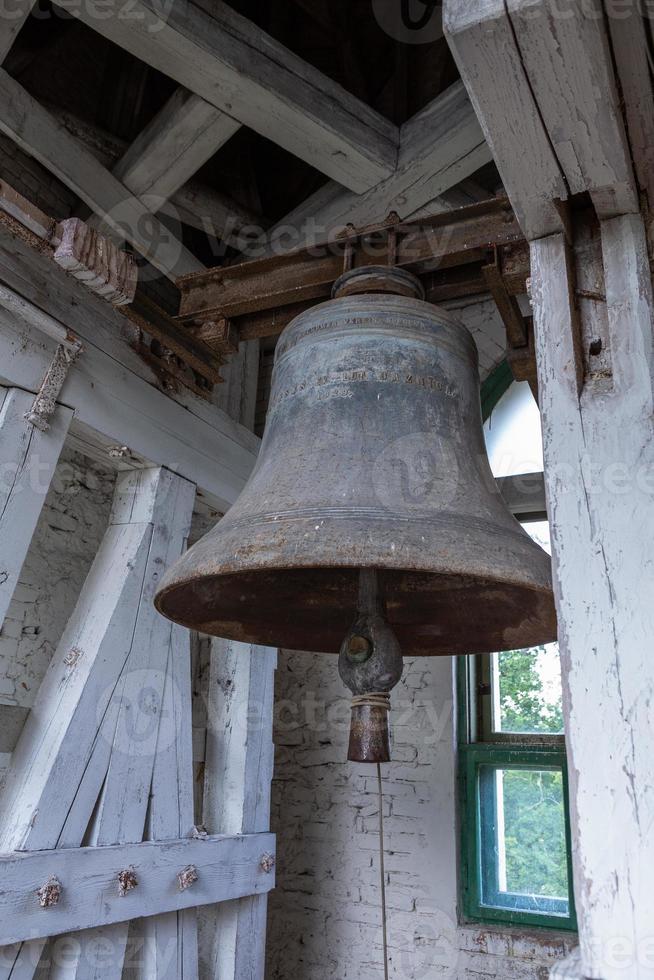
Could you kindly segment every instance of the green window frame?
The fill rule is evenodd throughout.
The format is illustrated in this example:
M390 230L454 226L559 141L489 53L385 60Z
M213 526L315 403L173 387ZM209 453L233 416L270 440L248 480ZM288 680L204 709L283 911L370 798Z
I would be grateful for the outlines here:
M573 890L567 760L564 735L515 733L493 730L493 701L492 654L487 654L457 658L457 738L460 835L460 894L462 919L474 923L494 923L573 931L577 929ZM500 809L497 805L498 780L504 787L504 776L493 778L498 771L560 772L566 847L568 900L545 899L500 889L497 840ZM482 387L482 409L485 420L513 380L507 367L501 364ZM544 520L546 515L530 515L530 520Z

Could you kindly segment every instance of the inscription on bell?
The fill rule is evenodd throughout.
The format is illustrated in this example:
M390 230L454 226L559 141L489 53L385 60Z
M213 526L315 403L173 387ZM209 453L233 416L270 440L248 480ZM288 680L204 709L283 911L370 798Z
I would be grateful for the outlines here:
M408 372L403 372L363 368L353 370L320 375L312 379L305 380L291 387L283 389L274 395L270 407L271 411L288 398L314 390L319 390L332 385L337 386L342 393L324 397L352 397L352 393L344 394L342 386L365 382L406 385L416 386L455 399L459 393L456 387L445 380L432 376L425 376Z

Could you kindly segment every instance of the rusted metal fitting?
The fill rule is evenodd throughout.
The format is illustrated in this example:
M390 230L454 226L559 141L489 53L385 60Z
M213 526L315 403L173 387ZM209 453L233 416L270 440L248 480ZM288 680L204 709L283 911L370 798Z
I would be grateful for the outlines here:
M46 883L36 890L41 908L50 908L56 906L60 900L62 889L62 885L56 876L50 876Z
M196 867L192 865L189 865L177 874L178 885L180 891L184 891L193 885L198 879L198 873Z

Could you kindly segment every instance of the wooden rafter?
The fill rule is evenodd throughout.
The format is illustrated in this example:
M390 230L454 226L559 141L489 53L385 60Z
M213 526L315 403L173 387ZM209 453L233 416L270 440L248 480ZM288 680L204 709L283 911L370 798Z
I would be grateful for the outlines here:
M72 12L86 24L218 108L273 141L356 192L368 190L393 173L397 162L398 131L395 126L218 0L205 4L172 2L162 17L154 0L90 0Z
M113 168L114 175L150 208L156 210L196 173L199 168L240 128L240 123L181 86L173 94L160 111L129 147Z
M400 148L397 168L394 174L364 194L357 195L347 191L333 182L324 186L279 222L269 235L272 243L278 237L283 248L285 239L291 238L296 246L304 244L310 236L330 234L348 224L362 226L381 221L391 211L397 212L401 218L407 218L431 202L431 210L449 210L450 206L445 200L438 208L438 198L492 159L490 152L463 84L458 81L402 126L400 133Z
M0 129L28 154L38 160L81 198L120 238L126 238L154 266L171 279L185 272L201 269L202 265L168 229L75 138L21 86L0 68Z

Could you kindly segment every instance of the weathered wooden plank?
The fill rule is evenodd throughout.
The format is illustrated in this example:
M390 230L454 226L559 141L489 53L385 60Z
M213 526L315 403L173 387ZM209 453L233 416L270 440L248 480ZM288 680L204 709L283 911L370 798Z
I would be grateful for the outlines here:
M566 199L568 193L562 171L554 153L529 81L504 0L445 0L443 8L444 29L478 118L520 223L528 240L563 230L563 223L555 202Z
M403 125L400 132L400 146L397 169L391 176L364 194L354 194L333 183L324 186L276 225L270 234L269 249L274 252L301 246L312 240L323 240L350 223L358 227L383 221L392 210L405 219L432 201L432 212L450 209L446 201L438 202L439 197L492 159L491 153L462 82L457 82Z
M82 286L52 266L51 260L4 232L0 232L0 280L26 300L43 308L51 317L78 333L86 350L69 372L60 400L75 410L75 435L83 435L91 450L95 439L101 447L126 446L132 452L126 453L150 465L174 461L180 473L207 493L207 499L219 510L224 510L237 497L253 465L260 441L247 430L193 395L168 396L153 386L154 377L121 337L126 325L124 318L107 304L84 290ZM0 382L36 392L54 353L54 345L22 321L0 312ZM104 451L104 461L111 461Z
M397 128L222 2L173 4L162 14L154 0L91 0L71 12L86 24L234 118L277 143L352 190L362 193L393 173L397 159Z
M648 646L654 627L654 582L649 535L643 531L654 523L651 476L654 466L651 421L654 404L652 380L652 291L644 228L641 216L627 215L602 222L603 259L610 340L610 377L598 381L588 376L581 390L575 363L576 312L564 237L554 236L532 243L532 287L545 464L545 476L552 533L555 596L557 604L570 780L576 905L580 930L580 975L618 980L626 968L633 980L645 980L652 971L639 953L649 940L654 909L649 869L654 865L654 842L650 833L654 811L654 762L646 740L636 736L650 728L654 672ZM619 958L604 955L615 942L625 954Z
M27 853L0 855L0 870L3 886L0 896L0 944L10 944L43 935L52 935L87 929L91 926L121 922L140 916L149 916L266 893L274 886L274 872L266 873L261 866L262 853L274 853L276 837L268 832L143 842L134 844L100 847L65 848ZM51 876L61 882L61 898L54 907L41 908L36 891ZM198 881L184 890L180 889L177 874L190 864L198 869ZM121 896L118 873L132 868L138 884Z
M555 154L572 194L589 192L599 216L604 217L638 210L638 201L607 36L602 0L587 0L583 5L574 0L508 0L507 6L527 76ZM530 173L527 161L521 157L519 165L525 174ZM493 97L498 98L497 83L493 90Z
M213 639L208 710L207 759L205 770L204 822L212 830L219 827L234 833L263 832L270 826L270 787L273 769L272 717L274 693L274 675L277 659L277 650ZM222 980L263 980L265 960L266 897L254 897L223 905L214 910L205 910L200 920L208 975L220 976Z
M163 570L180 552L189 532L195 487L164 469L138 470L119 478L108 529L18 743L4 799L3 843L7 848L29 850L78 845L86 838L96 844L142 840L152 774L172 625L157 614L151 601ZM66 965L70 976L88 977L98 937L92 930L81 937ZM119 957L104 965L103 976L120 976L121 962ZM126 927L112 931L115 948L125 950Z
M141 470L120 480L114 511L102 543L40 689L34 708L19 740L3 800L2 848L9 849L42 849L56 846L95 745L104 713L116 704L116 690L129 674L136 694L145 681L137 662L150 639L158 646L157 626L162 622L148 601L165 566L181 548L190 518L189 508L180 507L179 519L171 508L181 494L190 495L191 485L165 470ZM133 838L133 832L121 826L118 837ZM135 809L123 815L125 821L138 818ZM130 496L136 500L129 515L127 511ZM87 826L77 828L80 842ZM133 789L126 786L122 792L128 795ZM113 799L106 806L117 806Z
M238 242L241 230L244 226L259 227L262 219L226 195L206 185L190 181L176 190L162 211L167 215L199 229L212 236L231 244ZM47 105L48 109L63 126L76 138L82 141L103 165L109 168L117 163L128 148L128 144L95 125L79 118L52 105ZM2 197L0 183L0 202Z
M113 174L152 210L156 211L240 128L240 123L191 92L180 86L134 141L113 168Z
M112 230L122 238L127 238L152 265L173 280L180 274L200 269L202 265L168 229L77 140L21 86L0 68L0 129L27 153L48 168L94 210Z
M191 693L190 640L188 630L173 625L156 758L154 763L149 816L148 837L155 840L192 835L194 824L194 806ZM197 914L194 907L181 912L172 912L148 918L143 925L144 941L144 961L140 970L144 980L191 980L198 975Z
M50 420L49 430L42 432L24 418L32 406L35 396L22 390L0 388L0 503L0 626L4 619L15 588L69 428L73 413L68 407L59 406Z
M611 43L624 104L628 135L636 176L640 189L647 193L650 207L654 201L654 98L650 68L648 25L643 15L640 3L634 2L629 9L625 6L618 16L609 16L607 20Z

